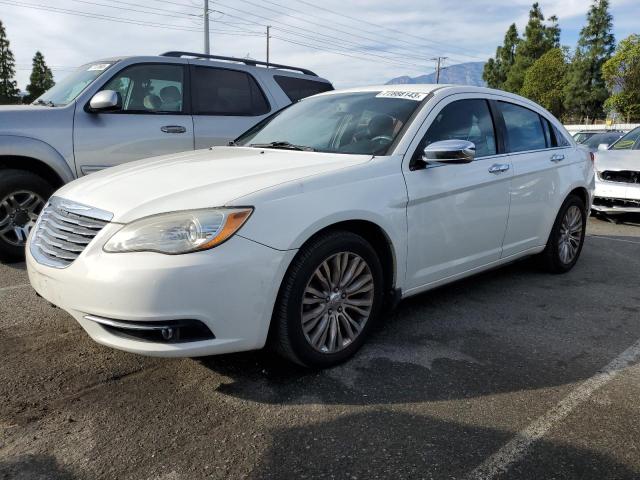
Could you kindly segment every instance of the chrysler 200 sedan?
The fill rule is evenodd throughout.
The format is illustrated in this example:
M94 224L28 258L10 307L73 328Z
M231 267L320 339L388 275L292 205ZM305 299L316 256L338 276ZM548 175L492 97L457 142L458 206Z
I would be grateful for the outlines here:
M534 254L550 272L563 273L574 267L583 246L586 217L594 190L594 170L589 153L577 147L562 125L547 111L528 100L505 92L466 86L404 85L343 90L309 97L262 121L228 146L149 159L93 174L60 188L43 210L27 244L27 264L31 284L42 297L69 312L96 342L130 352L161 356L198 356L262 348L267 343L291 360L310 367L327 367L345 360L360 348L384 307L438 286Z

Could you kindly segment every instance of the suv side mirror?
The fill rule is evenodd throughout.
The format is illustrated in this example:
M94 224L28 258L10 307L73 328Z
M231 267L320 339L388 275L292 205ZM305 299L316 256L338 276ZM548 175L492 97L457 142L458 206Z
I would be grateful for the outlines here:
M98 112L99 111L116 111L122 109L122 99L120 93L112 90L104 90L95 94L91 99L89 105L92 111Z
M435 162L457 164L471 163L475 157L476 149L475 144L471 142L463 140L452 139L448 140L438 141L430 144L424 149L422 160L426 162Z
M603 151L608 150L609 144L608 144L603 143L598 145L598 151Z

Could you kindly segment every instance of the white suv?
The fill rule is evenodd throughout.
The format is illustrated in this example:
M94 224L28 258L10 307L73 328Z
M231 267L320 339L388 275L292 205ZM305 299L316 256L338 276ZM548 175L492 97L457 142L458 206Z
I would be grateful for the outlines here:
M262 348L267 340L289 359L307 366L326 367L345 360L361 346L384 305L461 278L535 253L551 272L568 272L579 258L594 187L594 169L588 152L578 148L556 118L529 100L499 91L473 87L430 85L404 85L353 89L326 93L302 100L258 124L228 146L143 161L105 171L71 183L57 192L42 213L29 241L27 264L31 284L42 297L68 311L96 342L127 351L157 356L198 356Z
M26 238L44 204L54 190L73 179L108 167L143 158L226 144L269 115L304 97L334 89L328 81L303 68L236 58L184 52L167 52L158 56L112 58L86 64L65 78L30 105L0 106L0 260L23 258Z

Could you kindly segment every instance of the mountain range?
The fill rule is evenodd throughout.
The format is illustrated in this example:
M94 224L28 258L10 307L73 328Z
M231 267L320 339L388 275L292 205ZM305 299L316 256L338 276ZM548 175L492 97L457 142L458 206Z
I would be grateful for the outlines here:
M487 86L482 77L483 68L485 62L468 62L466 63L456 64L448 66L441 71L439 83L446 84L458 84L480 86ZM429 84L436 83L436 75L434 71L433 73L421 75L416 77L402 76L391 79L387 84L415 84L422 83Z

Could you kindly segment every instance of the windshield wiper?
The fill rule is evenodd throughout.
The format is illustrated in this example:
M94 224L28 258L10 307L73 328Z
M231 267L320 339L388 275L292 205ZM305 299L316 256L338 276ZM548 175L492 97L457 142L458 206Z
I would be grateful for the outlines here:
M55 104L50 100L45 101L41 99L37 99L33 104L44 105L52 107L55 107Z
M311 147L292 144L286 141L275 141L268 143L258 143L250 144L249 147L260 148L271 148L292 150L303 151L315 151L315 149Z

